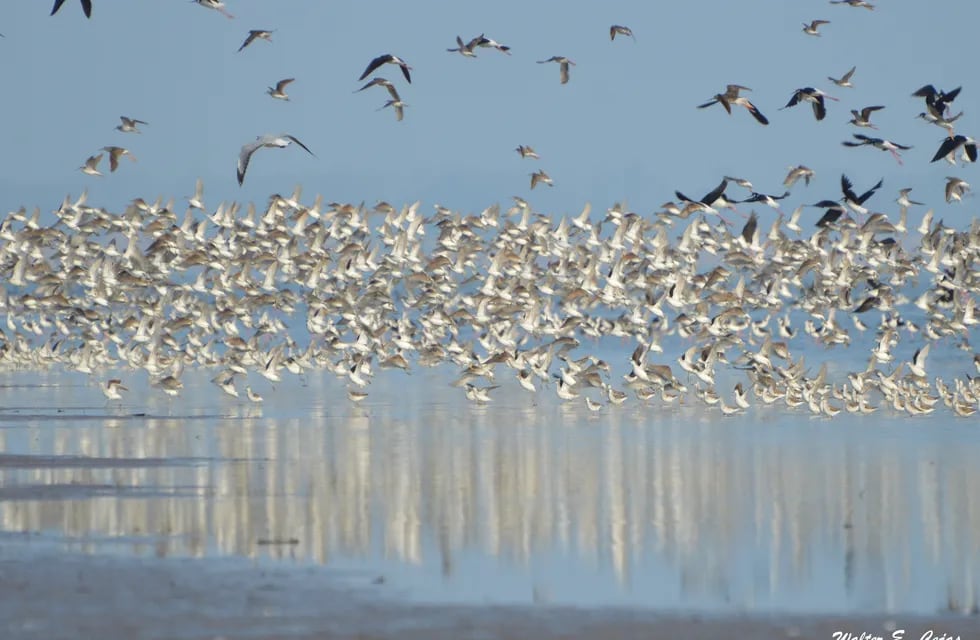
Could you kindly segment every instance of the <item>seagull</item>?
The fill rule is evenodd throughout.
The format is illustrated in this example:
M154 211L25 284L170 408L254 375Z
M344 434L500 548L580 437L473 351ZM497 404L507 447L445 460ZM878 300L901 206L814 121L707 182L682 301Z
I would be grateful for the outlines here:
M851 78L856 70L856 66L852 66L852 68L840 78L835 78L828 76L828 79L838 86L846 88L854 87L851 82Z
M784 109L795 106L801 102L811 102L816 120L823 120L826 115L825 98L838 100L812 87L805 87L796 90L790 100L782 109Z
M731 105L740 105L745 107L749 112L760 124L767 125L769 121L749 100L739 95L739 91L752 91L749 88L735 84L727 84L725 93L716 94L711 100L697 106L697 108L702 109L709 107L717 103L721 104L730 115L731 111Z
M855 126L877 129L870 121L871 114L875 111L884 109L884 106L869 106L859 110L851 110L853 118L849 122Z
M456 40L458 47L456 48L450 48L446 50L449 52L457 52L466 57L476 58L476 55L474 49L478 44L479 39L481 36L470 40L468 43L464 44L460 36L456 35Z
M285 148L294 142L306 151L311 155L315 156L312 151L296 138L290 134L272 135L269 134L257 137L255 141L246 144L242 146L239 157L237 167L237 178L240 186L243 184L244 178L252 155L259 149L265 147Z
M411 79L410 72L412 69L407 63L398 57L391 54L383 54L373 59L367 66L365 70L357 80L363 80L370 74L384 64L395 64L399 66L407 82L411 85Z
M395 87L389 80L381 77L375 77L369 82L354 92L359 92L374 86L381 86L387 89L393 100L400 100L400 96Z
M203 7L215 10L230 19L234 18L234 16L225 10L225 3L221 0L189 0L193 3L198 4Z
M136 158L126 149L118 146L107 146L102 148L102 150L109 153L110 168L110 172L115 172L119 164L119 159L123 156L129 156L131 161L135 162Z
M565 56L552 56L551 58L537 62L539 64L543 64L551 62L556 62L560 64L560 80L561 84L566 84L569 79L569 66L575 66L575 63Z
M87 18L91 18L92 8L92 4L91 0L81 0L82 9L84 13ZM55 0L52 10L50 14L52 16L56 14L60 9L66 0Z
M956 177L947 177L947 182L945 188L945 199L948 204L954 200L961 201L963 196L970 190L970 185L966 181Z
M85 174L95 176L102 176L103 174L97 168L104 154L101 153L97 155L90 156L79 169Z
M895 158L899 164L903 164L900 156L897 150L908 150L913 147L903 145L879 138L866 136L862 134L851 134L858 141L845 141L841 143L848 147L856 147L869 145L882 150L889 151Z
M846 4L852 7L857 8L865 8L869 10L874 10L874 5L864 0L830 0L830 4Z
M486 37L485 34L481 34L476 40L477 40L476 46L484 48L493 48L510 56L510 46L500 44L492 39Z
M402 121L404 114L404 108L407 104L398 99L392 99L394 100L389 100L380 108L377 110L381 110L385 108L392 107L395 112L397 121Z
M120 116L121 124L114 128L125 133L142 133L137 127L137 125L148 125L148 123L140 120L124 116Z
M824 20L814 20L809 23L803 23L803 27L802 31L807 34L818 37L821 35L818 31L818 28L822 25L826 24L830 24L830 21Z
M842 174L841 181L841 187L843 195L843 201L856 212L862 214L867 213L867 210L861 206L866 201L882 186L884 180L879 180L877 184L859 196L853 191L853 185L846 175Z
M976 162L978 157L977 146L977 141L970 137L962 135L956 135L950 138L945 138L942 144L930 162L935 162L944 157L953 155L960 146L964 147L964 152L967 158L972 162Z
M250 30L245 40L238 50L239 53L257 39L262 39L271 42L271 38L272 30L266 30L261 29L257 30Z
M635 41L635 37L631 29L628 27L620 25L612 25L609 30L611 40L614 40L617 34L631 37Z
M545 184L552 187L554 186L552 179L542 169L531 174L531 184L530 188L533 190L538 183Z
M530 146L524 145L520 145L515 149L522 158L540 159L539 155Z
M792 187L798 179L804 179L806 185L809 186L810 180L814 174L813 170L803 165L799 165L790 168L789 172L784 180L783 184L787 189Z
M279 99L287 101L290 99L288 95L285 91L285 87L289 84L295 81L295 78L287 78L278 81L275 87L269 87L267 90L268 95L275 99Z

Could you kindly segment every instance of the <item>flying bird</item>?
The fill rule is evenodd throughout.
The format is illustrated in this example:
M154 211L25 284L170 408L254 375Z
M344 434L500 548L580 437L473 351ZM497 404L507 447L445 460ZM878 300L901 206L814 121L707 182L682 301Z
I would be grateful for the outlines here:
M272 30L264 30L260 29L258 30L250 30L245 40L238 50L239 53L257 39L262 39L271 42L271 38Z
M834 78L828 75L828 79L838 86L846 88L854 87L851 82L851 78L856 70L856 66L852 66L852 68L840 78Z
M842 174L841 179L841 186L844 203L851 207L855 212L863 214L867 213L867 210L861 206L866 201L882 186L884 180L879 180L878 183L859 196L853 190L853 185L846 175Z
M963 147L964 153L970 162L976 162L978 156L977 145L977 141L967 136L961 135L957 135L943 139L943 142L930 162L935 162L944 157L952 156L959 147Z
M525 145L520 145L515 149L522 158L540 159L538 154L534 150L532 147Z
M947 177L947 182L945 188L945 199L947 203L954 201L962 201L962 197L970 190L970 185L966 181L956 177Z
M911 146L902 145L891 141L875 137L871 137L860 134L851 134L857 141L845 141L841 143L848 147L871 146L885 151L889 151L899 164L903 164L900 156L897 150L908 150L912 148Z
M611 40L614 40L617 34L631 37L635 41L635 37L631 29L628 27L620 25L612 25L609 31Z
M914 97L920 97L924 98L929 112L938 117L945 116L949 103L953 102L960 92L962 87L958 87L948 92L937 90L932 84L927 84L916 91L911 95Z
M82 10L87 18L91 18L92 8L92 4L91 0L81 0ZM55 0L52 10L50 14L52 16L58 12L66 0Z
M826 115L825 98L837 100L818 89L811 87L805 87L796 90L790 100L782 109L792 107L802 102L810 102L812 106L816 120L820 121L824 119Z
M804 179L806 186L809 186L810 181L814 174L813 170L803 165L799 165L790 168L789 172L784 180L783 184L787 189L791 188L799 179Z
M274 87L268 87L267 92L272 98L289 101L289 97L284 88L289 84L295 81L295 78L287 78L278 81Z
M125 133L141 133L137 126L138 125L148 125L149 123L136 119L124 116L120 116L121 124L115 127L115 129Z
M380 67L385 64L395 64L399 66L407 82L411 85L411 79L410 72L412 69L406 62L398 57L391 54L384 54L375 58L369 63L364 71L361 75L358 80L364 80L367 76Z
M87 175L96 176L102 176L103 174L97 168L104 154L101 153L97 155L90 156L79 169Z
M552 62L560 63L560 80L561 84L566 84L569 79L569 66L575 66L575 63L565 56L552 56L551 58L537 62L541 64Z
M127 149L116 146L106 146L101 149L109 154L110 168L110 172L115 172L119 165L119 159L124 156L128 156L134 163L136 159Z
M381 77L375 77L369 82L354 92L360 92L374 86L383 86L388 92L393 100L400 100L400 97L396 88L389 80Z
M851 110L852 116L853 116L849 123L855 126L877 129L870 121L871 114L875 111L884 109L884 106L869 106L859 110Z
M746 98L739 95L740 91L752 91L749 88L735 84L728 84L724 93L717 94L710 100L700 105L696 108L703 109L709 107L717 103L721 104L730 115L731 113L731 105L740 105L746 108L753 117L761 124L765 125L769 124L768 119L759 111L757 107Z
M809 23L803 23L803 27L802 31L807 34L818 37L821 35L818 30L820 26L826 24L830 24L830 21L824 20L814 20Z
M402 121L404 114L404 108L407 104L398 99L393 99L387 101L379 110L390 107L394 109L396 116L396 121Z
M553 187L554 185L552 180L548 174L542 170L540 170L531 174L531 178L530 187L533 190L537 184L541 183Z
M869 10L873 10L875 6L870 3L864 0L830 0L830 4L846 4L854 8L865 8Z
M235 17L225 10L225 3L221 0L189 0L192 2L198 4L203 7L215 10L231 20Z
M481 34L477 39L476 46L483 48L493 48L510 56L510 51L511 47L506 45L501 44L492 39L486 37L485 34Z
M268 135L258 136L255 141L243 145L240 151L237 167L237 178L240 186L243 184L244 178L252 155L258 150L264 147L275 148L285 148L294 142L308 153L316 157L309 148L296 138L290 134Z
M457 47L447 49L448 52L457 52L466 57L476 58L476 55L474 49L478 44L479 38L483 36L472 39L467 43L464 44L460 36L456 36Z

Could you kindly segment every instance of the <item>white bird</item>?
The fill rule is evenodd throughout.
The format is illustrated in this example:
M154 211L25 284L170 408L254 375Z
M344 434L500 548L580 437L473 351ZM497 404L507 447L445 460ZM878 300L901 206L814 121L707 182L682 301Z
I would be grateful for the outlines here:
M311 155L315 156L312 151L296 138L289 134L274 135L269 134L257 137L255 141L245 144L241 149L238 161L237 170L237 178L240 185L242 185L252 155L259 149L265 147L285 148L294 142L306 151Z
M289 97L284 88L289 84L295 81L295 78L287 78L281 80L276 83L275 87L268 87L267 92L272 98L289 101Z
M79 169L85 174L95 176L100 176L104 175L97 168L104 154L101 153L97 155L90 156Z

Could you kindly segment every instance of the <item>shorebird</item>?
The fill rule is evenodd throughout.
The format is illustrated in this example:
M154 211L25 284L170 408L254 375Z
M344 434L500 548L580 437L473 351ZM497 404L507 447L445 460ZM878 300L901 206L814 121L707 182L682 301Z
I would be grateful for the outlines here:
M192 209L204 210L205 208L203 201L203 181L201 178L197 178L195 188L195 193L193 197L188 198L188 206Z
M909 207L913 205L923 205L923 203L911 200L909 197L912 188L903 188L899 190L899 198L896 199L896 203L900 205L900 207Z
M725 197L724 192L727 187L728 181L724 178L718 186L699 200L692 200L679 191L675 191L675 195L678 199L691 205L695 205L695 209L709 213L714 213L719 215L723 221L727 222L717 211L718 208L726 208L736 211L734 206L735 202L730 200Z
M541 183L553 187L554 185L552 180L549 175L542 170L539 170L531 174L530 188L533 190L537 184Z
M377 110L381 110L385 108L392 107L395 112L397 121L402 121L404 114L404 107L409 106L399 99L392 99L394 100L389 100L381 107Z
M954 122L963 115L963 111L951 116L939 115L930 109L925 112L920 113L915 117L922 119L928 123L934 124L945 129L949 138L953 137L954 133Z
M635 41L635 37L631 29L628 27L620 25L612 25L609 30L610 38L612 40L614 40L617 34L631 37Z
M850 88L854 86L852 85L851 78L856 70L856 66L852 66L852 68L840 78L835 78L828 76L828 79L838 86L846 88Z
M696 107L702 109L709 107L717 103L721 104L730 115L731 113L731 105L739 105L744 106L759 123L765 125L769 124L768 119L747 99L739 95L739 91L752 91L749 88L735 84L728 84L724 93L717 94L710 100Z
M457 52L466 57L476 58L476 55L473 49L478 45L479 37L472 39L467 43L464 44L460 36L456 36L457 47L447 49L448 52Z
M500 44L494 40L486 37L485 34L481 34L477 39L476 46L483 48L492 48L508 55L510 55L510 46Z
M538 154L530 146L524 145L520 145L514 150L523 158L540 159Z
M782 109L784 109L795 106L801 102L810 102L812 106L815 117L818 121L823 120L826 115L825 99L838 100L817 89L810 87L806 87L796 90L790 100Z
M841 186L844 203L857 213L864 214L868 211L861 206L866 201L882 186L884 180L879 180L878 183L859 196L853 190L853 185L846 175L842 174L841 179Z
M749 198L748 198L739 202L744 203L761 203L766 205L773 209L779 210L779 201L790 195L789 191L785 191L783 195L777 196L761 193L753 191Z
M869 106L859 110L851 110L852 116L853 116L849 123L855 126L876 129L878 128L870 122L871 114L875 111L884 109L884 106Z
M136 158L127 149L116 146L106 146L101 149L109 154L110 168L110 172L115 172L118 167L120 158L127 155L131 161L135 162Z
M394 64L399 66L407 82L411 85L411 79L410 72L412 69L406 62L398 57L391 54L384 54L375 58L369 63L364 71L357 80L363 80L371 73L385 64Z
M240 187L243 183L251 156L259 149L265 147L285 148L294 142L306 151L311 155L315 156L312 151L296 138L289 134L274 135L269 134L258 137L255 141L243 145L240 151L237 167L237 177Z
M924 98L929 112L938 117L944 116L949 105L949 103L953 102L961 90L960 86L948 92L937 90L932 84L927 84L911 94L914 97L920 97Z
M383 86L388 92L393 100L400 100L400 96L395 86L387 79L380 77L375 77L369 82L354 92L360 92L373 86Z
M122 398L120 391L128 391L127 387L123 385L120 379L109 379L106 383L102 390L108 400L121 400Z
M814 20L809 23L803 23L803 27L802 31L807 34L813 36L819 37L821 35L818 30L820 26L826 24L830 24L830 21L824 20Z
M976 162L978 157L977 146L977 141L970 137L962 135L956 135L945 139L930 162L935 162L944 157L953 158L957 149L962 146L967 159L971 162Z
M970 185L966 181L956 177L947 177L947 182L945 186L945 199L947 203L954 201L961 201L963 196L970 190Z
M250 30L246 38L238 50L239 53L257 39L262 39L271 42L271 35L274 31L270 30L259 29L257 30Z
M539 64L543 64L553 62L559 63L560 67L560 84L566 84L569 79L569 66L575 66L575 63L565 56L553 56L545 60L537 61Z
M215 10L231 20L234 16L225 10L225 3L221 0L189 0L193 3L198 4L203 7Z
M289 84L295 81L295 78L287 78L281 80L276 83L275 87L267 87L267 94L273 98L282 100L289 101L290 99L284 88Z
M848 147L856 147L869 145L882 150L890 152L899 164L903 164L901 158L897 150L908 150L912 148L911 146L902 145L891 141L875 137L871 137L860 134L851 134L858 141L845 141L841 143Z
M115 129L125 133L141 133L137 126L138 125L148 125L149 123L136 119L124 116L120 116L121 124L115 127Z
M264 398L259 394L254 391L250 386L246 386L246 395L249 401L253 403L259 404L264 402Z
M800 165L790 168L789 172L784 180L783 184L787 189L791 188L796 181L802 178L807 186L809 186L810 180L814 174L813 170L803 165Z
M857 8L865 8L869 10L873 10L875 6L865 0L830 0L830 4L846 4L852 7Z
M81 0L82 9L84 13L87 18L91 18L92 8L92 4L91 0ZM52 16L58 12L66 0L55 0L52 10L50 14Z
M95 176L102 176L103 174L97 168L104 154L100 153L101 154L90 156L79 169L85 174Z

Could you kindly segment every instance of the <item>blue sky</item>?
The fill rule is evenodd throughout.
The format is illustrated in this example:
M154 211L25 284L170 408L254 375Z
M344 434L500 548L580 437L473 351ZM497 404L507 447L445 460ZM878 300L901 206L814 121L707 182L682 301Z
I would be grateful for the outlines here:
M577 213L586 200L601 210L622 199L641 214L655 210L678 189L699 197L726 174L749 178L761 192L780 193L787 166L803 163L818 172L809 190L799 184L787 205L839 197L839 175L844 170L861 190L884 176L885 187L870 203L873 209L891 211L898 187L915 186L914 196L946 213L942 192L945 175L970 178L975 169L928 163L941 141L943 130L915 119L924 106L908 94L927 82L942 88L965 87L953 107L966 110L957 131L973 136L978 83L973 46L980 5L964 2L937 12L934 4L908 0L879 0L875 12L817 1L529 3L506 0L489 3L431 2L324 2L312 0L227 0L234 21L184 0L94 0L93 18L86 21L76 0L50 18L51 0L0 4L0 69L5 87L18 89L5 100L0 208L38 205L48 212L67 194L89 188L90 203L116 210L133 197L176 197L180 213L198 175L205 180L206 202L264 200L301 182L309 200L318 192L328 201L442 204L471 212L520 194L545 213ZM378 73L396 82L407 105L404 122L396 122L383 88L353 94L366 63L385 51L404 57L414 68L411 86L391 66ZM316 159L295 148L262 151L255 156L243 188L235 181L234 166L240 146L261 133L291 132L314 151ZM695 109L730 82L752 87L751 99L772 121L762 128L741 108L728 117L721 108ZM139 159L102 178L88 177L76 170L88 156L110 143L127 147ZM797 87L816 86L839 98L819 124L807 106L779 111ZM855 131L914 145L901 168L887 152L840 146ZM482 33L512 47L513 56L483 49L475 60L446 52L458 33L465 39ZM888 107L873 116L880 132L852 128L848 110L874 104ZM575 61L569 84L559 85L557 65L534 62L561 54ZM265 96L265 88L286 77L295 77L289 104ZM142 136L114 132L120 114L149 121ZM237 54L248 29L275 29L272 43L259 41ZM840 74L857 64L853 90L834 87L825 77ZM544 168L556 184L529 191L529 173ZM801 33L803 21L830 19L818 39ZM612 23L631 26L637 41L607 37ZM521 160L514 150L519 143L534 146L542 161ZM947 212L949 220L967 216L972 200Z

